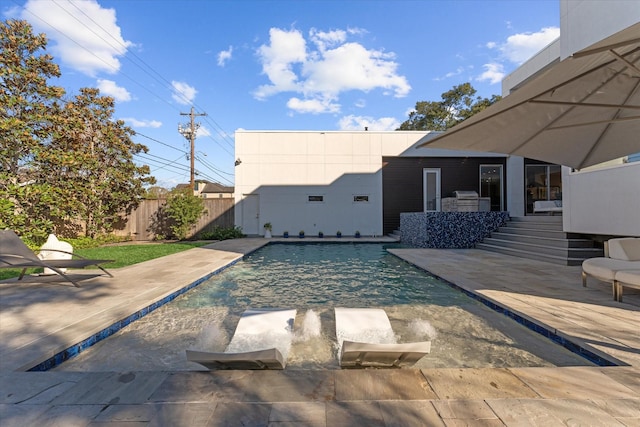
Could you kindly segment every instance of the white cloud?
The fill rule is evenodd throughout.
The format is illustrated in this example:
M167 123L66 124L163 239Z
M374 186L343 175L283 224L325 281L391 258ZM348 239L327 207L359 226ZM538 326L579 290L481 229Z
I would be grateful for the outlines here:
M259 47L257 54L265 74L270 82L257 88L253 95L258 99L264 99L275 94L285 92L293 92L302 96L289 98L288 106L298 112L319 113L334 113L340 110L338 102L340 93L355 90L366 92L377 89L384 89L384 93L399 97L407 96L411 88L405 77L397 73L398 64L394 60L396 55L382 51L366 49L362 44L347 41L349 35L363 33L359 29L323 31L312 29L309 33L311 48L299 30L286 31L274 27L270 31L270 43Z
M196 131L196 136L198 137L202 137L211 136L211 133L209 129L208 128L204 126L200 126Z
M340 130L363 130L366 128L371 131L386 131L395 130L400 126L401 122L394 118L390 117L386 117L375 119L371 117L348 115L341 118L338 124Z
M476 78L477 81L487 81L491 84L496 84L501 82L505 75L504 68L503 64L497 63L490 63L488 64L484 64L483 67L485 70L481 75Z
M54 42L50 47L55 57L60 59L64 64L85 74L94 77L98 72L115 73L121 68L119 58L125 55L132 42L125 40L121 34L121 30L116 21L116 13L114 9L101 7L96 0L72 1L68 0L48 1L28 0L22 11L21 17L32 23L35 31L46 33L48 38Z
M515 64L520 65L529 59L547 45L559 37L560 33L560 29L556 27L543 28L539 31L534 33L519 33L508 37L505 43L495 45L494 47L498 48L505 59Z
M263 67L263 73L265 73L273 85L262 85L255 91L254 95L259 99L263 99L274 94L285 91L298 91L297 75L293 70L293 64L305 62L306 56L306 43L300 32L296 31L287 32L273 27L270 31L270 45L262 45L257 52Z
M514 64L518 66L525 62L549 44L559 37L560 31L558 27L546 27L537 32L531 33L518 33L510 36L502 43L491 41L484 44L488 49L499 51L499 57L486 64L483 65L483 71L479 76L475 77L475 81L487 82L494 84L500 83L506 74L505 69L509 63Z
M464 67L458 67L455 71L447 73L445 77L449 78L460 75L464 72Z
M233 48L232 46L229 46L229 49L225 51L221 51L218 53L217 64L218 66L223 67L225 66L228 61L232 58Z
M103 79L98 79L97 86L100 91L102 95L110 96L114 98L117 102L126 102L131 100L131 95L125 88L117 86L117 85L114 81Z
M351 90L360 90L366 92L378 88L391 90L395 97L403 97L407 95L410 89L405 77L396 74L397 63L391 61L393 55L377 51L367 50L361 45L357 43L345 43L338 47L324 52L321 60L306 62L303 66L305 76L304 89L307 93L319 92L333 94Z
M121 119L130 125L130 126L140 128L159 128L162 126L162 122L155 120L140 120L133 118L123 118Z
M192 104L194 100L197 93L196 89L184 82L173 81L171 82L173 89L172 98L178 103L184 105L188 105Z
M340 105L332 102L331 99L303 99L292 97L287 103L287 107L292 110L299 113L310 113L314 114L325 113L336 113L340 111Z
M347 37L347 33L342 30L336 30L327 32L319 31L314 28L312 28L309 33L309 36L321 52L325 51L329 47L335 46L345 42Z

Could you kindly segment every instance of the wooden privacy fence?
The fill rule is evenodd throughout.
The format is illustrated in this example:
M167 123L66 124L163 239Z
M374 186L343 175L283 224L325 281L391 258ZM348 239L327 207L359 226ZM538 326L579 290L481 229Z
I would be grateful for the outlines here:
M142 241L153 240L156 236L156 231L157 227L156 220L158 211L167 201L163 199L157 199L155 200L143 200L138 207L126 219L121 228L114 231L114 234L118 236L130 236L132 240ZM234 226L234 198L220 198L218 199L203 199L206 212L202 215L194 228L190 232L189 237L196 235L201 232L206 231L212 231L216 226L224 228L230 228Z

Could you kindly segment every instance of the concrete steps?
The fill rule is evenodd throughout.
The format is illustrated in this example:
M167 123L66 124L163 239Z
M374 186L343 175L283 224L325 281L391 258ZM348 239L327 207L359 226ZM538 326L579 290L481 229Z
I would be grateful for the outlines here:
M476 248L499 253L563 265L581 265L585 259L603 255L602 249L594 247L594 242L576 235L562 231L562 216L527 216L525 217L514 217L504 226L477 245Z
M392 232L393 233L388 233L387 236L393 239L398 242L402 241L401 240L401 233L399 229L397 229Z

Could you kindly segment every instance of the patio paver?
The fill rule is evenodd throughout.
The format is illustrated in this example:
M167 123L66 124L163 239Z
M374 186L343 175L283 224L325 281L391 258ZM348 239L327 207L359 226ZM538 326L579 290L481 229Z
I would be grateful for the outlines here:
M194 425L300 425L304 426L483 425L489 426L550 425L640 425L640 292L629 291L623 303L613 301L610 285L591 282L588 288L582 288L578 267L568 267L473 250L393 249L395 254L471 292L502 305L522 317L627 365L616 367L566 367L558 368L354 370L296 371L67 372L21 372L70 345L229 264L269 241L249 238L217 243L115 271L113 279L101 277L84 281L81 289L64 284L0 282L0 419L2 426L48 425Z

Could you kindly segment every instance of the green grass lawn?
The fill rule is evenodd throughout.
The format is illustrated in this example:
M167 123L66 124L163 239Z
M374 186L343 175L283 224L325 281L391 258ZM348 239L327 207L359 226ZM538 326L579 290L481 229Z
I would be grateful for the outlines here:
M180 252L197 247L204 246L210 242L176 242L174 243L163 243L120 245L113 245L73 250L74 252L83 257L93 259L103 259L114 260L114 263L102 264L103 268L117 268L135 264L145 261ZM6 279L19 276L21 269L0 269L0 280ZM34 269L27 269L27 274L40 273L42 269Z

